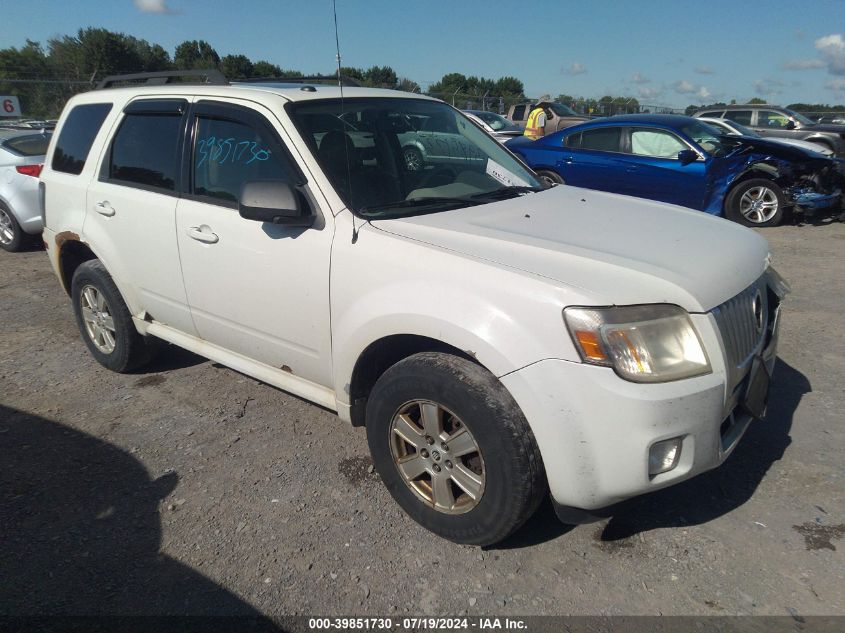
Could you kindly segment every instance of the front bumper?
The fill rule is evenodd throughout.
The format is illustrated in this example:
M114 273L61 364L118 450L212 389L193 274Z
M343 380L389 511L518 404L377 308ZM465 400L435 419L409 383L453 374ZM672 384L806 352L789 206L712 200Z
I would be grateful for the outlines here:
M770 375L776 359L779 302L773 302L765 331L751 356L732 363L732 341L722 334L716 313L691 315L711 359L713 373L703 376L661 384L637 384L620 379L611 369L560 360L544 360L501 378L527 417L543 457L551 493L559 515L566 522L583 522L607 514L608 507L630 498L678 483L720 465L730 455L753 419L742 403L751 378L751 365L764 365ZM668 472L649 476L649 450L656 442L681 437L681 452L677 465Z

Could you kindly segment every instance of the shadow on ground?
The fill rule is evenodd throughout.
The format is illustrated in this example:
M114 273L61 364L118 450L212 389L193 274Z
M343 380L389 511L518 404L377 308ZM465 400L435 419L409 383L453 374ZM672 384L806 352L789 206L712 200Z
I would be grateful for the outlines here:
M152 480L141 463L127 453L107 443L63 425L0 405L0 544L0 616L49 615L188 615L243 616L267 623L254 608L216 583L160 552L161 528L158 511L159 502L179 484L176 472Z

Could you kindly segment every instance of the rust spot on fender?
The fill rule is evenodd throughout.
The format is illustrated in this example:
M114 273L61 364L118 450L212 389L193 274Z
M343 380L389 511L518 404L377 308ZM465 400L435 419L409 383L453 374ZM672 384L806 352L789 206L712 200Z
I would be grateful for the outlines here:
M64 242L69 241L78 241L84 243L80 238L78 234L70 231L64 231L56 234L55 239L56 246L60 249Z
M293 374L293 372L291 368L287 365L282 365L280 368L282 371Z

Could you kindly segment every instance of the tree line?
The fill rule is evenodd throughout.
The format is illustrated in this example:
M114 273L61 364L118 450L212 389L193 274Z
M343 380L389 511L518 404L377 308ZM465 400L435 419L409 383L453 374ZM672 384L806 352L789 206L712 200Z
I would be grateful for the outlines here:
M178 45L172 55L159 44L102 28L85 28L76 33L49 39L45 45L28 39L23 47L0 49L0 94L18 95L23 111L27 117L56 117L70 95L89 89L104 76L129 73L172 70L218 69L229 79L304 77L303 71L283 67L267 60L254 61L242 54L231 54L221 57L211 44L203 40L187 40ZM450 72L429 86L426 93L462 107L496 109L527 100L522 81L512 75L495 79ZM555 100L588 115L607 115L622 112L635 112L644 109L635 97L605 95L598 99L587 99L559 93ZM399 76L392 67L375 65L369 68L341 67L341 74L352 78L365 86L422 92L420 85L408 78ZM819 112L845 110L845 105L793 104L788 107L801 111ZM310 76L332 77L336 74L332 68L328 73L306 73ZM687 112L704 106L690 105Z

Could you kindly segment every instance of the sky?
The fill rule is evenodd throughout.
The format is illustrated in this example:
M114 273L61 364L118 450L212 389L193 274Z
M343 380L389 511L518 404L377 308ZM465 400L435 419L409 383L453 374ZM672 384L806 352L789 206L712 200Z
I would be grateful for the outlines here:
M782 105L795 102L845 104L845 0L766 1L608 0L602 3L564 0L485 0L336 0L340 49L343 66L387 65L426 88L449 71L490 78L514 76L523 81L527 97L565 94L594 99L608 94L637 97L640 103L676 107L736 99L740 104L755 96ZM331 0L68 0L30 0L24 11L13 0L0 0L0 48L23 46L27 38L44 44L52 37L75 34L80 27L101 27L158 43L171 53L184 40L205 39L222 55L243 53L255 62L261 59L306 73L331 72L335 66L335 34Z

